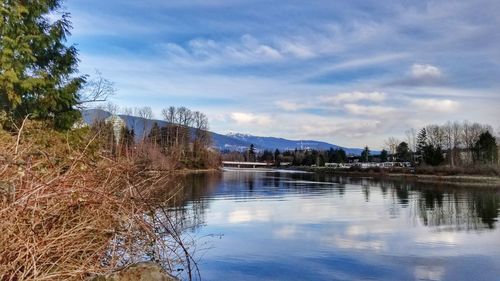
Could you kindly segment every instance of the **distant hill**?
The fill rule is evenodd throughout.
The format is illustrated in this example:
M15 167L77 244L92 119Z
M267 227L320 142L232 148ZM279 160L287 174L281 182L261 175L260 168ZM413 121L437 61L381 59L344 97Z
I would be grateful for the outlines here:
M227 136L252 144L261 149L278 149L283 151L287 150L302 149L306 149L327 150L331 148L337 149L341 148L345 150L347 154L352 154L357 155L361 154L362 149L356 148L348 148L342 147L337 145L319 141L309 140L290 140L282 138L256 136L244 134L236 133L232 133L227 135Z
M310 140L290 140L281 138L256 136L236 133L225 135L211 132L214 148L223 151L245 151L253 143L258 150L273 150L278 149L282 151L298 149L308 149L327 150L331 148L337 149L341 148L345 150L347 154L354 155L360 155L362 149L358 148L347 148L325 142ZM168 125L168 122L161 120L155 120L145 119L138 117L126 115L119 115L125 122L129 128L133 128L137 139L140 139L144 133L148 133L151 129L155 122L161 127ZM82 110L83 121L88 124L91 124L98 120L107 118L112 115L106 111L98 109L91 109L87 110Z

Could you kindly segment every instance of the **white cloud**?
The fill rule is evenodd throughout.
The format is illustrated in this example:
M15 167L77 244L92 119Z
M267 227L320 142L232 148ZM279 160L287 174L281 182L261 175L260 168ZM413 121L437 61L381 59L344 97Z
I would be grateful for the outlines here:
M289 111L296 111L302 109L307 108L307 105L303 103L300 103L287 100L280 100L275 103L278 107L284 110Z
M317 55L312 49L305 45L296 42L286 41L287 42L282 42L281 51L286 54L290 54L298 58L305 59L311 58L316 56Z
M320 97L321 101L331 104L337 105L345 103L350 103L355 102L362 101L381 102L385 100L387 94L380 92L360 92L356 91L354 92L350 92L342 93L332 96L324 96Z
M391 107L377 106L367 106L355 104L345 104L344 107L348 113L349 113L357 115L378 116L393 113L397 110Z
M420 79L429 79L427 78L437 79L442 77L442 73L441 71L438 67L428 64L413 64L411 67L411 75L413 78Z
M235 224L252 222L263 221L269 221L271 218L271 213L265 210L256 210L252 209L248 208L250 209L242 209L231 211L228 215L228 223Z
M246 33L237 40L231 41L216 41L212 39L199 38L195 38L188 41L185 47L171 42L162 45L169 59L187 64L191 67L196 66L212 66L242 64L253 64L277 61L283 58L283 54L278 49L267 44L262 44L258 39Z
M277 50L269 46L265 45L259 45L255 51L255 53L256 55L273 59L278 59L282 58L282 57L281 53Z
M230 119L239 124L250 124L254 123L262 126L269 125L271 122L271 118L265 115L256 115L251 113L235 112L234 112L230 114Z
M411 102L414 106L415 106L422 110L424 110L434 112L442 112L447 113L456 111L459 107L460 106L459 102L447 99L416 99Z
M444 82L448 82L446 78L441 69L436 66L429 64L420 64L416 63L411 66L408 74L403 77L400 77L386 84L388 86L403 86L407 88L413 87L417 87L421 91L423 87L435 85L436 86L443 86Z
M301 133L313 138L317 137L334 136L345 138L352 144L345 143L346 146L352 146L353 144L361 147L363 145L363 141L357 142L358 138L369 136L373 137L377 133L385 131L382 125L386 125L379 120L375 119L346 119L344 118L340 119L320 118L310 118L300 117L295 119L299 125Z

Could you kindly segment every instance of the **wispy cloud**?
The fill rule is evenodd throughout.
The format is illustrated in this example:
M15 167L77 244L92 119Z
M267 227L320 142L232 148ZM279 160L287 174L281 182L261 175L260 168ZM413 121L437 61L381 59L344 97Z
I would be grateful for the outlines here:
M347 111L348 112L352 114L357 115L378 116L387 114L395 112L395 109L391 107L377 106L367 106L355 104L346 104L344 106Z
M320 96L320 101L328 104L332 104L336 105L344 103L349 103L361 101L367 101L380 103L386 99L386 94L381 92L365 92L353 91L355 92L342 93L334 95L328 96Z
M234 112L230 114L231 121L232 120L238 124L241 125L255 124L261 126L266 126L270 124L271 124L271 119L269 116L252 114L253 113L235 112Z
M419 108L421 110L429 111L434 112L438 112L451 113L459 109L459 103L455 101L447 99L439 100L441 99L417 99L412 101L412 104Z
M413 78L418 79L438 79L442 77L442 73L440 69L438 67L428 64L413 64L411 68L411 74Z

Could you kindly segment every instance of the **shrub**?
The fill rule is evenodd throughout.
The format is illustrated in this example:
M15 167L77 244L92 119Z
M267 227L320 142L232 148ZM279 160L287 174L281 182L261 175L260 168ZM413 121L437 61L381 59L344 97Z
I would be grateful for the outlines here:
M98 148L92 141L96 139L85 129L62 133L43 129L43 124L28 122L23 131L18 145L16 136L0 131L0 186L14 187L0 190L4 200L0 200L0 270L3 280L47 280L82 279L89 273L107 272L148 257L161 261L168 270L177 263L190 262L190 257L175 225L170 221L167 213L149 195L156 185L172 187L163 191L175 193L170 177L160 174L147 174L125 159L113 161L100 155Z

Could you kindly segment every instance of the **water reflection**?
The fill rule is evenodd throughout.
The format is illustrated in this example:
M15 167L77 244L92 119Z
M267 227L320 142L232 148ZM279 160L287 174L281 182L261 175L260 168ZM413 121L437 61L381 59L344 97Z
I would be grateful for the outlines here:
M498 190L489 188L467 188L435 186L410 182L299 173L259 172L226 172L221 174L199 174L180 179L180 189L167 197L172 197L171 212L177 222L193 236L201 237L203 243L211 243L210 249L204 252L200 264L203 280L229 279L234 280L341 280L364 279L395 280L467 280L480 275L490 281L500 275L500 233L497 228L500 203L500 194ZM213 234L223 234L215 240L205 239Z

